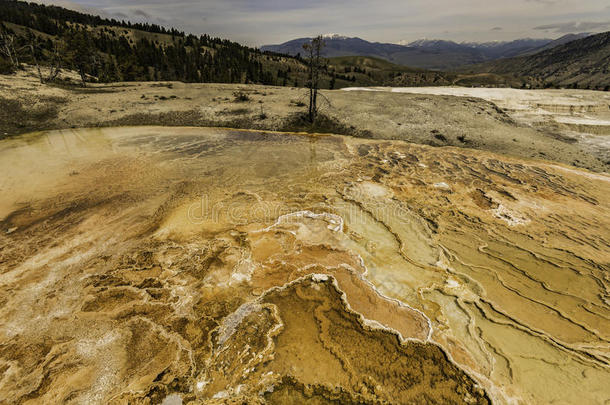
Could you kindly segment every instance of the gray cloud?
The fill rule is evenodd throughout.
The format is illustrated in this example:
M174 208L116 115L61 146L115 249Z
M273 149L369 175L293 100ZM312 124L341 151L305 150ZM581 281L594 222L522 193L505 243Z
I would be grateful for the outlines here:
M133 15L146 18L151 18L151 15L150 15L144 11L140 9L135 9L132 11Z
M333 32L349 36L357 36L371 41L386 42L410 41L426 37L432 39L448 39L457 41L498 40L508 40L525 37L558 36L564 31L573 29L566 26L559 27L567 21L598 21L610 20L610 11L607 0L433 0L199 0L35 0L44 3L60 4L70 8L96 10L99 15L124 15L136 21L161 22L166 25L197 34L206 33L255 46L286 41L291 39ZM578 31L593 31L605 29L599 25L597 30L584 24ZM558 26L544 30L531 27Z
M89 5L87 1L83 1L81 2L77 1L65 0L29 0L29 1L40 4L51 4L84 13L106 17L112 18L115 13L110 13L105 11L101 8L99 8Z
M535 30L541 30L553 32L562 34L582 32L597 31L606 29L610 29L610 21L602 22L582 22L570 21L572 22L567 22L543 25L532 28Z

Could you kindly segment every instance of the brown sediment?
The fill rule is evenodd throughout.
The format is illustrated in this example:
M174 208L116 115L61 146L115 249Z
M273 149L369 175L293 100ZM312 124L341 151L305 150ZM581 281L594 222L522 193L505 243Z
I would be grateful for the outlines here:
M450 362L440 348L430 344L411 342L402 343L396 334L366 325L360 315L348 309L335 280L321 275L312 275L268 291L255 302L242 305L221 326L211 337L213 354L198 379L200 388L199 397L248 402L261 401L260 393L273 404L279 401L299 401L299 396L323 403L340 400L349 402L370 403L462 403L488 403L489 399L470 377Z
M52 133L0 142L3 198L0 207L0 397L9 403L159 403L173 393L187 403L403 403L547 403L557 400L597 403L607 397L605 382L610 374L608 289L610 180L605 176L565 167L458 149L436 149L397 142L206 129L144 127Z

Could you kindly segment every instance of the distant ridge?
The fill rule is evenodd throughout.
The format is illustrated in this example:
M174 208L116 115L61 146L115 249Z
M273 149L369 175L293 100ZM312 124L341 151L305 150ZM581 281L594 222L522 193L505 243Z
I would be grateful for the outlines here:
M537 87L571 87L610 90L610 31L603 33L589 36L571 41L571 37L560 39L567 42L531 55L499 60L486 63L463 70L470 73L485 73L506 74L528 78Z
M330 57L353 56L364 56L380 58L396 64L432 70L451 70L463 66L504 58L516 56L539 49L556 41L549 39L523 39L502 42L468 43L458 43L453 41L420 39L416 41L408 42L402 41L396 44L388 43L370 42L357 37L348 37L337 34L328 34L324 36L326 43L323 56ZM261 47L261 50L274 52L296 56L303 52L302 45L312 38L299 38L277 45L268 45Z
M557 39L552 41L545 45L531 50L523 53L517 56L532 55L536 53L551 49L569 42L588 37L593 34L589 33L580 33L578 34L567 34Z

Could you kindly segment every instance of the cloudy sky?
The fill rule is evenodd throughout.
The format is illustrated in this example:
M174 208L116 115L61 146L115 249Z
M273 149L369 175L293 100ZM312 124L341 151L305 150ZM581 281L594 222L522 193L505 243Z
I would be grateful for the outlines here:
M278 43L296 38L328 33L356 36L372 41L389 42L409 41L422 38L467 41L507 40L526 37L541 38L555 38L570 32L598 32L610 30L610 0L38 0L43 3L51 3L121 19L153 22L198 34L205 33L230 39L253 46Z

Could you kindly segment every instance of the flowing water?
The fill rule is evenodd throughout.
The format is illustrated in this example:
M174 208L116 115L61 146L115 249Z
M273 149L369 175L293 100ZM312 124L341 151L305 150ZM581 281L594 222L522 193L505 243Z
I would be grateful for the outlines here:
M428 147L395 141L376 141L344 137L196 128L140 127L72 130L38 133L0 143L0 402L13 403L201 403L525 403L603 403L610 398L610 313L608 292L610 259L610 177L538 161L525 161L472 150Z

